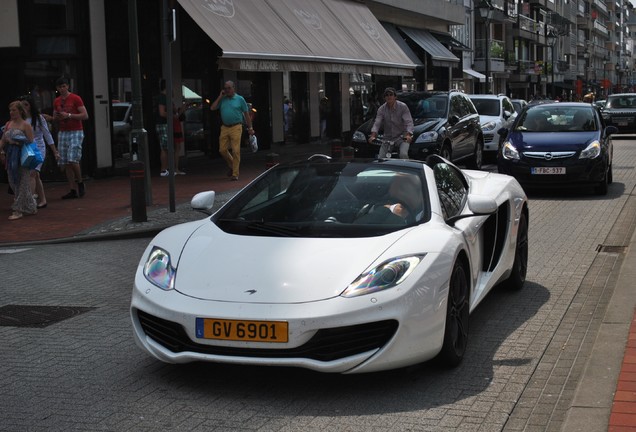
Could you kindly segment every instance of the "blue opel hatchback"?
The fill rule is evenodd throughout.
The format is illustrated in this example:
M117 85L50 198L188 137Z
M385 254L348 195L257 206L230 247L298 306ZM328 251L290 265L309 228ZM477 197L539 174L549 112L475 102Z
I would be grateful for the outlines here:
M612 183L612 156L613 152L611 135L619 131L613 126L606 126L597 109L589 103L545 103L526 107L508 130L500 130L507 134L498 153L498 171L515 177L522 185L530 187L576 186L591 185L599 195L607 195L608 185Z

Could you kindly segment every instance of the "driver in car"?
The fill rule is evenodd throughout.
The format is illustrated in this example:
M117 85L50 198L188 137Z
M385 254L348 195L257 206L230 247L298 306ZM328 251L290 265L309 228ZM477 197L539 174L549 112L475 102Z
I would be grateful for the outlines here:
M356 221L363 223L400 223L411 224L421 219L423 212L423 204L420 180L414 175L402 173L397 173L392 179L388 191L388 198L383 205L374 205L367 204L361 211Z
M376 116L369 138L369 143L373 143L377 136L379 130L383 128L384 134L384 139L388 141L399 141L399 158L404 159L408 159L408 152L413 135L413 120L407 105L397 99L395 88L387 87L384 92L385 103L378 108ZM380 148L379 157L383 159L389 150L387 142L383 142Z

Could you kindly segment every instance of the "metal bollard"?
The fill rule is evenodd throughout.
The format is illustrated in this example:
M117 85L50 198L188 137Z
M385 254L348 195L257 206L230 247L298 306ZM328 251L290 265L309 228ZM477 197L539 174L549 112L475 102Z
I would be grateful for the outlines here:
M129 171L131 186L131 199L132 221L135 222L147 222L145 190L145 164L139 160L130 162L129 167Z

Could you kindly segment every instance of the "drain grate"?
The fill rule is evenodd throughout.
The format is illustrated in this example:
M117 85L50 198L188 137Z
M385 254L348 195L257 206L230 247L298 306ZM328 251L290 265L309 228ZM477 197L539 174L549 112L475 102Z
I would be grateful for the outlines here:
M88 307L46 306L22 305L7 305L0 308L0 326L43 328L53 324L73 317L89 311L96 308Z
M607 245L605 245L599 244L596 249L597 252L614 253L620 253L618 254L625 253L627 250L627 246Z

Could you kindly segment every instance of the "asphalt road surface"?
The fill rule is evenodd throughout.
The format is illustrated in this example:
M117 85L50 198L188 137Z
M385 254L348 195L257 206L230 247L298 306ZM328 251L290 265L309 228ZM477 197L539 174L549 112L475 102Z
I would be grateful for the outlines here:
M464 363L454 370L445 370L428 363L401 370L365 375L327 375L299 369L233 366L209 364L167 365L148 357L134 345L128 309L134 272L148 240L107 241L0 249L0 309L20 311L23 305L33 313L53 313L52 319L71 316L46 327L29 327L18 321L0 324L0 431L8 431L314 431L479 431L560 430L594 335L622 260L621 248L632 236L635 203L630 199L636 183L636 142L616 141L614 157L614 182L607 197L595 196L592 190L581 189L530 194L530 253L527 285L521 292L493 291L471 316L469 348Z

